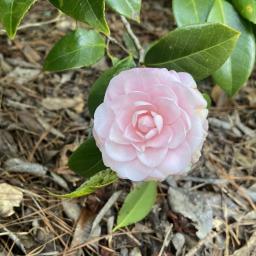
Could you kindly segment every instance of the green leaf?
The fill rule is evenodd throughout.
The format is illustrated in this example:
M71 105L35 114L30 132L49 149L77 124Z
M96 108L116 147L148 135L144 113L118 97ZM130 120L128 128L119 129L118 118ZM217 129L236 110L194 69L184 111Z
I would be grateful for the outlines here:
M98 61L104 56L105 48L105 43L103 37L96 32L91 30L90 31L83 29L78 29L70 33L65 36L58 41L51 50L46 58L44 65L44 69L50 71L61 71L93 65Z
M106 169L106 168L103 163L102 159L102 155L100 151L96 145L94 138L90 138L82 144L80 146L71 156L68 163L71 170L84 177L89 178L99 172Z
M207 106L208 110L212 105L212 102L211 97L206 93L204 93L202 94L204 98L207 102Z
M59 2L60 7L62 7L63 3L63 0L58 0Z
M105 1L103 0L53 0L49 0L55 7L59 9L64 13L72 17L77 20L82 22L87 23L98 30L108 35L110 34L109 28L106 21L104 11L105 13Z
M61 198L76 198L84 196L86 196L97 191L97 190L109 185L113 183L118 180L116 173L108 169L109 170L104 170L91 177L91 178L82 184L79 188L72 192L68 194L62 195L51 194Z
M128 18L139 22L140 20L141 1L142 0L106 0L106 3L114 10L120 14L127 17Z
M230 57L221 68L216 71L213 75L214 80L229 96L233 96L247 81L251 73L254 66L255 56L255 41L254 36L251 25L241 18L240 17L232 5L226 1L222 0L216 0L209 16L208 21L213 22L220 22L224 24L228 25L241 32L241 34L236 46Z
M169 33L150 47L145 56L145 62L146 66L156 67L160 68L161 67L178 71L184 71L190 73L196 80L204 79L223 65L232 52L235 46L240 34L239 32L225 25L215 23L210 24L205 24L185 26L177 29Z
M173 12L178 26L190 25L193 24L204 23L207 19L209 13L213 4L214 0L173 0Z
M122 71L130 68L135 67L135 64L132 57L128 57L120 61L114 66L102 74L93 85L89 96L88 103L89 110L92 117L94 116L94 113L97 107L103 102L105 94L105 92L108 86L111 79Z
M248 20L256 24L256 1L254 0L232 0L232 2L235 7L242 16Z
M21 21L29 9L35 2L37 0L0 0L0 21L3 25L9 37L12 39L14 38L18 27Z
M114 229L113 231L117 231L116 230L139 221L146 217L151 210L156 200L157 192L157 183L154 181L147 181L137 186L134 190L130 192L126 198L122 207L118 215L117 221L117 225Z

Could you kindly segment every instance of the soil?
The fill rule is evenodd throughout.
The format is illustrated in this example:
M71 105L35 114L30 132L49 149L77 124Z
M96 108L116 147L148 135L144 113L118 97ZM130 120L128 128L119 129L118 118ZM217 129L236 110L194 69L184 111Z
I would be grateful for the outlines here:
M11 42L0 29L0 191L3 183L19 188L23 195L23 200L14 207L14 213L0 218L0 255L141 255L145 256L162 255L170 256L175 255L232 255L237 256L256 255L256 215L255 211L256 193L256 111L256 90L255 86L256 72L254 72L247 84L233 99L228 99L219 88L210 80L203 81L199 86L201 90L210 93L213 99L209 117L209 134L206 141L201 159L187 176L171 178L159 185L157 202L148 217L136 224L111 234L111 231L124 198L133 185L128 181L122 180L87 197L74 200L63 200L51 195L49 192L60 194L71 192L82 183L83 179L72 172L67 166L68 157L88 135L91 126L87 105L88 92L90 87L103 71L110 67L110 61L107 57L91 68L85 68L68 72L50 73L43 71L42 66L44 58L55 42L78 24L68 17L58 17L57 11L47 1L39 1L31 10L22 23L23 28L19 30L15 39ZM144 47L175 27L169 0L145 0L143 4L141 24L131 22L131 26ZM120 17L109 10L107 17L114 38L123 45L125 30ZM175 188L192 204L192 208L176 209L172 200L175 195L170 196L170 187ZM110 43L111 53L122 59L126 54L118 45ZM206 203L212 207L213 225L204 220ZM203 237L198 237L198 230L203 229L203 224L211 230ZM107 208L96 227L91 231L95 218L99 218L104 206ZM8 203L17 199L14 193L6 199ZM197 224L203 219L203 223Z

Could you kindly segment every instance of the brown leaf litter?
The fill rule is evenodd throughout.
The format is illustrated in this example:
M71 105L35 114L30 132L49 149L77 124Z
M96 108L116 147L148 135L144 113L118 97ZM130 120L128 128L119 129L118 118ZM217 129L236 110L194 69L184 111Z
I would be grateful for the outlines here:
M214 103L210 111L210 129L201 160L186 177L171 178L159 185L159 195L154 207L147 219L112 234L112 229L115 224L118 211L131 187L130 182L122 180L85 198L63 201L48 194L46 190L58 193L67 193L79 186L83 180L68 169L67 164L68 157L87 136L91 126L87 107L88 89L110 63L107 59L91 68L59 73L42 72L43 59L54 43L75 25L72 19L65 17L57 18L59 13L47 3L43 1L35 5L23 23L24 28L19 31L15 40L10 42L5 35L0 35L0 180L0 211L4 217L0 216L0 255L99 255L103 256L116 255L127 256L136 255L151 256L196 255L200 256L227 255L240 256L256 254L255 249L256 216L255 212L256 194L256 139L255 90L256 71L247 84L234 99L228 100L215 86L213 92ZM153 40L164 34L174 26L173 18L170 10L170 1L164 0L157 1L145 0L143 4L142 19L141 24L132 23L132 28L145 47ZM121 58L125 54L121 49L125 46L123 25L118 15L108 12L107 17L114 37L120 45L111 44L111 53ZM199 85L202 90L210 92L213 86L211 81L205 81ZM213 220L212 225L204 222L205 214L211 212ZM180 192L187 205L174 198ZM1 195L7 199L1 200Z

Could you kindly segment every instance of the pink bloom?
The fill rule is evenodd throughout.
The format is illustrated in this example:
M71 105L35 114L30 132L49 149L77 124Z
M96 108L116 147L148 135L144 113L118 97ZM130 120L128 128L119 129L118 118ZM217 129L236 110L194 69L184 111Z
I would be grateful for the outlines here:
M121 73L112 79L107 89L105 96L104 101L96 110L94 118L94 127L93 132L97 145L102 153L104 164L117 172L121 178L127 178L133 181L152 180L163 180L170 175L177 175L186 173L190 169L191 165L199 159L202 146L207 134L207 102L198 90L195 82L190 74L181 72L169 71L167 69L147 68L134 68Z

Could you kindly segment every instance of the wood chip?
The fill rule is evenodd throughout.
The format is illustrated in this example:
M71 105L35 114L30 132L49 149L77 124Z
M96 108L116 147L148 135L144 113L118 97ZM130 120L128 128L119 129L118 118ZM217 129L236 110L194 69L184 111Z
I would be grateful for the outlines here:
M64 98L52 97L48 97L42 100L42 104L46 109L51 110L59 110L63 109L72 108L78 113L79 113L83 112L84 108L84 100L82 95L81 94L73 98Z
M45 176L47 171L47 168L41 165L40 164L27 162L17 158L13 158L8 160L7 160L4 165L5 169L10 172L14 172L27 173L38 176Z

